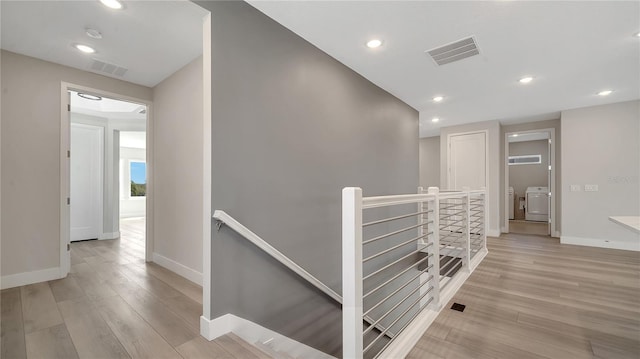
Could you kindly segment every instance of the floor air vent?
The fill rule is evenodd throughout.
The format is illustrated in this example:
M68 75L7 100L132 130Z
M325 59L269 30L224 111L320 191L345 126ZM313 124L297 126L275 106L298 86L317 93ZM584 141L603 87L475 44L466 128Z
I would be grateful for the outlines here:
M451 309L458 311L463 312L466 307L466 305L461 304L457 303L453 303Z
M426 51L431 57L436 64L440 66L480 54L475 40L472 36L443 46Z
M128 70L128 69L120 66L99 60L93 59L89 67L89 69L95 72L99 72L120 77L124 76Z

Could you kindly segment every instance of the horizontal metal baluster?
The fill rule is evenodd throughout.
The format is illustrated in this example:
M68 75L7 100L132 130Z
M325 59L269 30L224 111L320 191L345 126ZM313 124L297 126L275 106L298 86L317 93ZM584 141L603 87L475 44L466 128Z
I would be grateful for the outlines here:
M467 212L463 210L464 211L460 211L450 214L448 212L446 216L442 216L441 215L440 220L443 220L454 216L463 215Z
M466 222L466 219L460 219L462 220L457 220L452 222L448 224L446 224L440 223L440 229L446 228L447 227L452 226L458 223L465 222Z
M428 294L429 294L433 287L430 287L426 292L419 297L417 301L416 301L410 306L395 320L385 329L379 334L377 338L372 341L363 351L363 353L366 353L373 345L380 338L385 335L387 331L401 319L405 315L417 304ZM372 327L367 328L368 329Z
M418 265L432 257L433 257L433 253L430 253L429 255L422 259L414 263L393 277L367 293L363 295L363 299L367 298L368 296L382 288L390 283L417 265Z
M391 221L410 217L422 214L427 214L433 211L434 210L427 210L429 211L418 212L405 215L398 216L370 222L363 224L362 227L366 227L372 225L383 223Z
M373 323L370 323L370 326L363 331L363 336L367 334L370 331L376 326L385 318L409 298L416 292L429 282L428 281L420 284L402 299L393 306L390 310L385 313Z
M395 290L390 294L381 300L376 304L364 313L363 316L367 316L369 314L379 306L383 303L385 302L396 294L410 284L419 277L427 270L434 266L432 265L429 266L423 270L419 271L419 273L400 287ZM432 280L434 276L431 276L424 282L428 282Z
M371 256L364 259L363 263L368 261L379 256L387 253L403 246L423 238L433 233L434 232L430 232L426 234L409 240L389 248Z
M404 228L384 235L376 237L375 238L364 241L363 240L363 245L365 245L375 241L389 237L409 230L417 228L424 225L423 223L409 227Z
M451 208L453 208L461 206L461 203L456 203L454 204L448 204L448 206L446 207L442 207L442 205L439 207L440 211L447 210Z
M383 267L368 275L364 277L363 276L363 281L368 279L377 274L383 271L405 259L409 258L411 256L420 252L426 248L430 247L433 243L430 243L422 246L424 247L410 253L403 257Z
M415 319L422 311L420 310L412 316L410 320L399 330L395 333L396 337L398 335L406 329ZM373 359L374 359L378 358L380 354L384 352L384 350L394 341L389 341L374 357ZM425 303L425 307L431 303L431 302L434 298L432 297Z

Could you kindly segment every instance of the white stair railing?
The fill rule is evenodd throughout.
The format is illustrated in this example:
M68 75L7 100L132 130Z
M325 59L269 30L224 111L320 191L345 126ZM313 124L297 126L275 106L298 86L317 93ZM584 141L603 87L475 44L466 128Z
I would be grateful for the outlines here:
M441 193L433 186L425 192L421 187L417 194L375 197L363 197L361 188L343 188L343 358L353 358L404 357L432 322L445 303L449 300L487 253L486 246L486 208L485 191L449 191Z

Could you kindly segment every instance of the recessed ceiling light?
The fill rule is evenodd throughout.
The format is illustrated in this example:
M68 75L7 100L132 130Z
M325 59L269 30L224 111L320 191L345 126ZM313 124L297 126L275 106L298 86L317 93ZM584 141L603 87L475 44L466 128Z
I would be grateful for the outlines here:
M513 134L512 137L518 137L518 134Z
M638 32L633 35L636 37L640 37L640 32Z
M436 117L435 116L432 120L433 123L439 122L440 119Z
M381 46L382 45L382 41L378 39L372 39L366 43L366 46L370 48L376 48Z
M93 48L86 45L78 44L77 45L76 43L75 48L84 53L93 53L97 52Z
M100 0L101 3L106 6L113 9L121 9L123 6L121 2L117 0Z
M520 79L519 78L519 82L524 84L529 83L533 80L533 77L527 76L529 77L524 77Z
M89 100L99 101L102 100L102 97L94 95L82 93L78 93L78 96Z
M434 98L433 96L433 101L436 102L440 102L445 98L442 96L435 96Z
M614 91L610 90L604 90L600 92L597 94L600 96L605 96L609 95Z
M87 28L86 31L87 36L88 36L95 39L102 39L102 35L101 32L95 29L91 28Z

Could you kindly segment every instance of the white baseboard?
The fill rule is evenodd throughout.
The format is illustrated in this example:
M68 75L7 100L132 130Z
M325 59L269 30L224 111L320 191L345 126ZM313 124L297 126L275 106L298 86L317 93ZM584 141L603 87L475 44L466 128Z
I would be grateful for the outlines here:
M557 238L561 238L561 232L559 231L555 231L552 236L552 237Z
M203 278L202 273L194 270L184 265L173 260L163 256L157 253L153 253L153 262L165 268L170 270L179 275L201 286L202 286Z
M26 285L58 279L65 277L61 273L60 267L56 267L48 269L26 272L3 276L0 279L0 289L6 289Z
M228 333L232 332L251 344L256 344L258 347L265 346L272 350L285 353L293 357L300 358L311 358L328 359L333 357L325 353L266 328L245 319L236 316L232 314L227 314L212 320L202 317L200 321L201 327L201 335L208 340L213 340Z
M501 234L500 231L501 230L489 229L487 231L487 236L492 237L500 237Z
M98 239L101 240L115 239L120 237L120 233L119 231L117 232L107 232L100 234Z
M602 239L591 238L577 237L565 236L561 236L559 241L563 244L597 247L602 248L618 249L625 250L636 251L640 251L640 242L631 242L613 241Z

